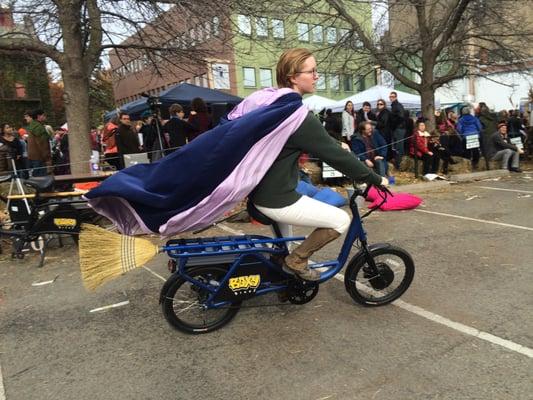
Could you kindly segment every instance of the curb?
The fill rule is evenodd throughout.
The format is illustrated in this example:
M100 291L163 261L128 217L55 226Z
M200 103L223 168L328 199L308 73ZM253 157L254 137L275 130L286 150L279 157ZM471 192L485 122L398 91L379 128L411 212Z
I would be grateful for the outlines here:
M395 186L391 186L391 191L396 192L420 193L436 190L449 190L452 184L459 183L470 182L489 178L493 178L505 176L510 176L510 171L503 169L483 171L461 174L451 175L449 179L445 181L443 180Z

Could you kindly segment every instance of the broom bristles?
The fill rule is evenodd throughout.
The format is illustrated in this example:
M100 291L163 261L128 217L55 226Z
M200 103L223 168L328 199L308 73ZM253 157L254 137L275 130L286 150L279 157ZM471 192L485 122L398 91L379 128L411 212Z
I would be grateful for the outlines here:
M84 286L89 290L93 290L105 283L129 271L142 266L156 255L159 251L159 247L146 239L124 235L104 229L94 225L86 224L82 224L81 231L79 238L79 251L80 267Z

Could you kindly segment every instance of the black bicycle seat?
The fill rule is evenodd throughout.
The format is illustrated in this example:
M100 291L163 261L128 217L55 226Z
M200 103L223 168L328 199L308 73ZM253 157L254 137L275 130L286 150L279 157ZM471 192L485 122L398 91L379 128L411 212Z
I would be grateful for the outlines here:
M11 180L14 177L11 175L2 175L4 176L0 176L0 183L6 182Z
M247 202L247 211L251 218L264 225L272 225L276 222L271 219L259 211L255 206L249 199Z
M24 184L33 188L39 191L42 191L51 190L52 187L54 183L54 177L49 175L45 176L39 177L32 177L24 181Z

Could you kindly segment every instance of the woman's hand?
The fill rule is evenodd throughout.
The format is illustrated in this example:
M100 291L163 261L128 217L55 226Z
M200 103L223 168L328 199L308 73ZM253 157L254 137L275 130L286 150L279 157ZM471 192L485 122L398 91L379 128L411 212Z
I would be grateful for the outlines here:
M349 151L351 151L350 146L347 144L343 142L341 142L341 147L346 150Z
M387 178L386 177L382 177L381 183L380 186L385 186L385 187L389 185L389 182Z
M369 168L373 168L374 166L373 162L367 159L366 161L365 159L365 163Z

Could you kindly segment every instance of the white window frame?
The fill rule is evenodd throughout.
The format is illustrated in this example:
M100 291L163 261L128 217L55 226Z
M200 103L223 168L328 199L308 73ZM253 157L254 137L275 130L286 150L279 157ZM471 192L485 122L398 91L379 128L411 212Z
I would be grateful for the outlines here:
M219 36L220 32L220 19L218 16L214 16L212 19L212 32L214 36Z
M320 25L314 25L311 30L311 41L314 43L323 43L324 39L323 31L323 27Z
M319 90L323 90L325 91L327 89L326 84L326 74L319 74L318 81L317 79L316 85L316 89Z
M273 38L278 39L284 39L285 37L284 21L282 20L276 19L272 19L271 22Z
M304 42L309 42L309 24L304 22L298 22L297 24L298 40Z
M328 78L329 82L329 86L331 91L339 91L340 89L340 81L339 74L329 74Z
M264 88L265 87L272 87L272 70L269 68L260 68L259 71L260 83L260 87Z
M255 69L254 67L243 67L243 85L245 88L252 87L257 87ZM247 72L248 74L252 73L253 71L253 75L249 75L247 76ZM252 77L253 76L253 80L252 82Z
M239 33L243 35L250 36L252 32L252 25L250 16L243 15L238 13L237 18L237 24Z
M256 36L260 38L267 38L268 36L268 19L265 17L256 17L255 20L255 24Z
M337 29L334 27L327 27L326 30L326 40L328 44L336 44L337 42Z

